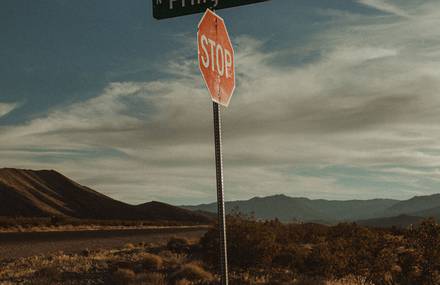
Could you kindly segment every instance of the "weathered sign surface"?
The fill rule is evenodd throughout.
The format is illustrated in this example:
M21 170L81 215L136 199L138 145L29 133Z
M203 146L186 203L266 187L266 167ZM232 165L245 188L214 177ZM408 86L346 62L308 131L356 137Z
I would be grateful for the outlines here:
M235 88L234 50L225 25L223 19L208 9L199 24L198 29L198 52L199 68L202 74L213 101L219 104L227 107L229 103Z

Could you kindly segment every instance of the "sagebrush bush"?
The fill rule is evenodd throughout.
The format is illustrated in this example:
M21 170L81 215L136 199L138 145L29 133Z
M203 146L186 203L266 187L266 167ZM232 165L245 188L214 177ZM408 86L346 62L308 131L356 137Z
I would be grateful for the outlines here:
M277 255L280 250L280 246L276 241L276 232L269 226L264 223L253 220L242 219L241 217L229 216L227 222L228 250L228 256L230 265L235 268L246 268L259 266L264 267L271 266L273 258ZM218 262L219 243L217 226L215 228L207 232L200 242L202 247L202 251L207 262L214 265Z
M164 275L160 273L142 273L144 274L139 274L136 278L136 284L155 285L167 285L167 281L166 280L165 275Z
M125 268L118 268L112 275L112 280L115 285L124 285L129 284L135 280L136 276L136 275L133 270Z
M124 248L130 250L136 248L136 246L135 245L131 243L128 243L124 245Z
M143 253L138 256L139 260L139 261L142 265L144 269L146 269L150 271L156 271L161 269L163 265L163 259L159 256L154 254L148 253Z
M175 285L192 285L193 283L185 279L181 279L183 280L179 280L175 282Z
M180 238L174 237L169 240L167 244L167 248L171 251L178 253L186 253L188 252L190 248L190 244L187 238Z
M174 268L178 267L183 264L188 263L188 256L185 254L172 252L168 250L165 250L158 254L163 258L164 263L164 267L165 266L171 269L176 269Z
M213 275L198 265L197 264L193 264L189 263L191 264L186 264L182 266L175 272L171 274L170 279L174 282L185 279L189 281L194 281L205 282L213 280Z
M61 279L62 273L60 269L56 265L52 265L47 267L46 267L39 270L34 273L34 276L41 282L43 281L41 280L57 281Z

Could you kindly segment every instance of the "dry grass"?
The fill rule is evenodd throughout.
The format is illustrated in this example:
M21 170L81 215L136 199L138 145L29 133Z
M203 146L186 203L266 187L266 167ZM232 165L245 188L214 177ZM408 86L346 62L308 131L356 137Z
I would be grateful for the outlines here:
M65 254L61 252L46 256L36 256L9 261L0 262L0 284L17 284L24 280L26 284L125 284L137 284L160 285L169 284L169 275L189 259L185 255L173 253L167 250L165 245L155 245L143 243L141 244L129 244L119 249L91 251L85 250L77 254ZM201 268L200 272L196 267L195 272L204 278L208 277L212 279L212 275ZM188 267L183 267L182 275L197 276L188 272ZM158 252L158 254L151 253Z
M364 280L365 279L352 277L348 277L340 280L327 281L323 284L328 285L375 285Z
M144 269L151 271L157 271L161 269L163 265L163 260L160 256L153 254L145 252L146 253L141 253L138 257L139 262L141 263Z
M166 277L164 274L160 273L144 273L137 276L137 284L154 285L166 285L167 283Z
M208 282L213 280L213 275L198 265L193 263L189 263L191 264L186 264L181 266L177 271L172 274L171 273L170 279L175 282L179 280L186 280L196 282Z
M188 239L179 237L180 238L174 237L169 240L167 244L167 247L170 251L178 253L185 253L189 251L190 249L190 242Z
M37 256L9 261L0 262L0 284L68 284L77 285L81 284L136 285L218 285L218 276L212 273L210 268L190 254L171 252L165 244L152 244L142 243L140 244L130 244L118 249L90 251L85 250L77 254L65 254L61 252L46 256ZM355 278L337 281L321 281L309 279L296 280L291 272L285 271L278 273L272 270L268 272L256 271L231 272L231 285L261 284L274 285L366 285L355 280Z
M190 285L193 283L185 279L181 279L183 280L177 280L179 281L175 282L175 285Z
M112 278L112 280L114 284L121 285L132 283L135 279L136 278L136 274L130 269L123 268L119 268L113 273Z
M124 245L124 248L130 250L135 248L135 245L131 243L128 243Z

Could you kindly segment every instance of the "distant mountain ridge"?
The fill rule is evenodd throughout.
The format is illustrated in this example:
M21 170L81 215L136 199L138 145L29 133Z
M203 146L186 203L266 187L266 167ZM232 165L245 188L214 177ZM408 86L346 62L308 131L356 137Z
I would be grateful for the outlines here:
M236 211L247 214L252 214L259 219L278 219L285 222L293 221L331 223L349 221L361 221L368 223L370 219L373 224L375 220L386 222L382 218L387 218L387 222L392 223L394 220L388 218L405 217L405 221L415 221L423 218L432 216L436 218L440 218L440 194L434 194L436 195L416 197L403 201L388 199L356 200L341 201L320 199L316 200L305 198L297 198L284 195L276 195L265 197L256 197L248 200L234 201L226 202L226 211L229 213ZM197 210L211 212L216 212L216 203L193 206L181 206L190 210ZM400 219L395 219L396 222Z
M53 170L28 170L9 168L1 168L0 173L0 216L15 217L50 217L54 216L75 218L92 219L144 220L161 221L179 221L203 223L209 222L210 218L204 215L159 202L150 202L135 206L115 200L89 188L81 185Z
M440 208L440 194L433 194L435 195L423 196L416 196L408 200L401 201L393 206L386 210L385 216L395 216L404 214L421 215L426 215L422 212L433 212L434 214L436 208ZM437 214L440 214L440 211L437 211Z
M178 207L155 201L137 205L131 205L115 200L78 183L53 170L28 170L8 168L0 168L0 216L15 217L49 217L53 216L92 219L144 220L159 221L176 221L202 223L209 223L214 219L217 208L217 203ZM265 197L257 197L247 200L226 202L226 212L237 211L248 214L254 214L257 219L278 219L285 222L301 222L334 223L348 221L355 221L365 225L387 226L394 225L403 226L415 223L426 217L432 217L440 219L440 193L428 196L418 196L402 201L390 199L355 200L343 201L289 197L285 195L276 195Z

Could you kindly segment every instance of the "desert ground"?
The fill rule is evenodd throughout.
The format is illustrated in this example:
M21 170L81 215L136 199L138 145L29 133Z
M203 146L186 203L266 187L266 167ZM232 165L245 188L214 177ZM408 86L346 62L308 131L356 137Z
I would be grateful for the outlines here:
M370 228L351 223L342 223L330 226L315 224L284 224L276 220L264 221L241 215L227 218L229 275L231 285L422 285L440 284L440 226L433 218L408 228ZM4 234L1 240L0 284L97 284L202 285L218 285L218 229L214 226L207 229L182 229L125 231L56 232Z

